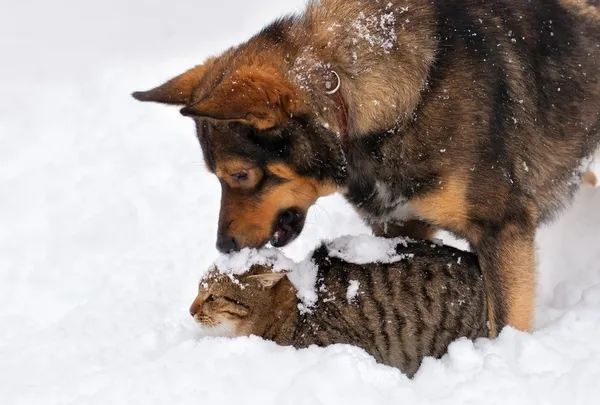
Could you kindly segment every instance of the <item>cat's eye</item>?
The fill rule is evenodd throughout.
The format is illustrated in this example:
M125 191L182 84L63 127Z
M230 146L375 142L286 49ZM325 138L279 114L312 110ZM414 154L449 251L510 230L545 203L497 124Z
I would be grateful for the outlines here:
M206 299L205 301L206 303L213 302L215 301L216 297L214 295L210 294Z
M247 307L246 305L239 301L235 299L227 297L222 297L222 299L226 301L235 305L243 307Z

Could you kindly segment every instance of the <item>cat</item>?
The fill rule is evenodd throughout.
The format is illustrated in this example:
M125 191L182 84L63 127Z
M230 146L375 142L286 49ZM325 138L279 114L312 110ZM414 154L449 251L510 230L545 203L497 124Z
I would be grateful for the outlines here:
M489 336L487 317L487 304L482 275L475 255L450 247L424 242L411 241L395 245L401 260L391 263L353 264L331 255L325 243L313 253L312 260L318 268L316 290L319 299L308 311L303 311L295 288L289 280L287 271L275 272L267 265L253 265L248 272L240 275L226 274L215 268L208 272L200 282L198 295L190 308L190 313L206 332L212 335L236 337L254 335L285 345L303 348L313 345L349 344L360 347L370 354L380 363L398 368L411 378L416 373L424 356L442 357L451 342L463 336L470 339Z

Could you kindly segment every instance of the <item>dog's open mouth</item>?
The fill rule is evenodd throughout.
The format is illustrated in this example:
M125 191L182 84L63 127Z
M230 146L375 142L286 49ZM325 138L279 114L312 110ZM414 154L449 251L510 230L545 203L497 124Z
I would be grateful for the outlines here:
M278 215L274 223L273 232L270 242L273 247L282 247L286 245L296 238L299 235L303 228L305 220L305 214L299 209L295 208L292 208L281 211Z

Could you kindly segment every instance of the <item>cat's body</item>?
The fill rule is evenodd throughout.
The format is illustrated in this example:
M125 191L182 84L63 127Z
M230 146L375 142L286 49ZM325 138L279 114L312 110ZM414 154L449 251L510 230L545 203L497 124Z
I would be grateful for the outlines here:
M312 257L318 266L317 287L318 300L309 312L300 311L295 289L283 273L274 273L262 266L254 266L249 273L241 276L228 276L212 271L202 280L198 297L190 310L200 324L226 330L230 336L256 335L283 345L289 345L299 348L315 345L348 344L360 347L375 357L378 362L399 368L409 376L414 374L425 356L439 357L445 353L449 343L461 337L474 338L488 336L486 301L482 276L475 255L451 248L418 242L398 246L396 250L407 258L393 263L352 264L329 256L326 246L318 249Z

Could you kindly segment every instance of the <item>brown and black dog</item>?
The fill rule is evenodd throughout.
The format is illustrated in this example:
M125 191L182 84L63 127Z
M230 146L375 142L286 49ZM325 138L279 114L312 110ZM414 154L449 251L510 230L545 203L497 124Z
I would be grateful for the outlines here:
M507 324L526 331L532 328L536 271L534 238L537 226L555 216L568 202L580 182L584 159L592 155L600 139L600 19L598 10L585 0L370 0L323 0L310 2L303 14L278 19L244 44L234 47L152 90L133 93L136 99L184 106L180 113L194 118L207 167L221 180L222 196L217 245L222 252L271 243L277 247L288 243L302 230L306 211L320 197L339 190L378 234L427 237L440 227L468 240L479 257L487 286L492 336Z

